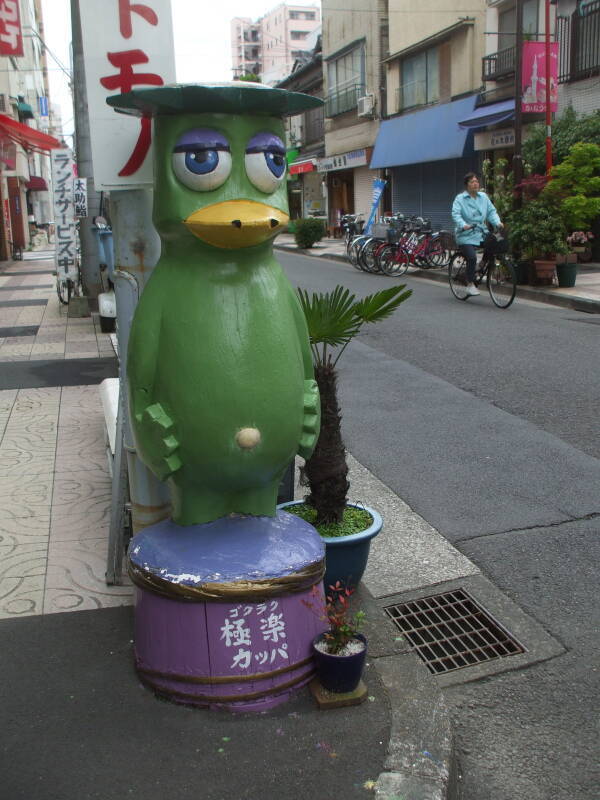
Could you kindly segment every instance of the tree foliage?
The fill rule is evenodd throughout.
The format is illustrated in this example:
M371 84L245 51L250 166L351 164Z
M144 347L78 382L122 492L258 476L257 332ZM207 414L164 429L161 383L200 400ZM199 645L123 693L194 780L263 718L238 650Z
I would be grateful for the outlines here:
M596 220L600 213L600 144L584 143L579 142L573 145L569 154L562 163L554 167L551 172L552 178L543 191L543 195L558 201L566 225L571 230L587 227Z
M561 164L567 157L573 145L579 142L590 143L600 145L600 109L591 114L578 117L573 108L569 106L565 110L560 118L556 119L552 127L553 164ZM544 173L546 168L545 163L545 148L546 132L545 123L540 122L530 126L530 132L523 144L523 158L528 171L534 173Z

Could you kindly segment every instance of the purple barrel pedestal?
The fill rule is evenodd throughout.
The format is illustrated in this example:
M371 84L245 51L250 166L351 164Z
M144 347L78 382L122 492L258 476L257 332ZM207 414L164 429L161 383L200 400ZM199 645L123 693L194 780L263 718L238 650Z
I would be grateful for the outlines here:
M314 676L311 641L326 628L322 616L323 598L324 544L313 527L297 517L280 510L275 517L230 516L211 523L184 527L167 520L143 530L134 537L129 548L128 571L136 586L135 635L136 668L143 683L175 702L240 711L264 711L286 700Z

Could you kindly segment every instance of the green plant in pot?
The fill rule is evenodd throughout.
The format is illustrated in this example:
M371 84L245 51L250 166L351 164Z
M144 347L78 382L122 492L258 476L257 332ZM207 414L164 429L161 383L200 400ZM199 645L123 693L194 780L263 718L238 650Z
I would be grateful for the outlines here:
M367 639L359 632L366 616L362 610L352 612L349 601L355 589L343 585L340 581L327 587L326 604L321 617L327 624L327 630L313 640L313 653L317 677L322 687L330 692L339 693L353 692L359 684L365 664L367 649Z
M293 502L284 505L287 511L297 514L315 526L325 541L326 549L326 586L334 585L338 580L348 585L359 583L365 568L371 539L382 529L381 516L373 509L348 503L348 468L341 430L341 417L337 389L337 363L348 345L359 333L364 325L379 322L390 316L412 293L403 284L382 290L359 300L345 288L339 285L331 292L310 295L299 288L298 293L307 324L312 353L315 378L320 391L321 417L320 435L313 453L302 470L303 482L309 489L303 503Z
M559 205L551 198L547 198L542 194L537 198L524 203L521 208L516 209L509 214L508 221L511 245L520 258L530 261L534 265L535 276L538 280L551 279L555 272L557 257L569 251L566 241L567 233Z

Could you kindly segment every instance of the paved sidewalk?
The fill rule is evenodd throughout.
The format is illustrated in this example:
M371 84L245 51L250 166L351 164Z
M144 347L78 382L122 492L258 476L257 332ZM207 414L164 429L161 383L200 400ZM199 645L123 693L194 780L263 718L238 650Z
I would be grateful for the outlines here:
M516 299L527 299L570 308L591 313L600 313L600 263L578 264L578 271L575 288L563 288L556 286L535 286L521 285L517 287ZM326 238L316 244L309 250L299 250L292 234L282 234L275 240L275 248L298 252L313 257L327 258L346 262L343 240ZM447 283L447 269L422 269L410 267L407 274L413 277L428 279Z

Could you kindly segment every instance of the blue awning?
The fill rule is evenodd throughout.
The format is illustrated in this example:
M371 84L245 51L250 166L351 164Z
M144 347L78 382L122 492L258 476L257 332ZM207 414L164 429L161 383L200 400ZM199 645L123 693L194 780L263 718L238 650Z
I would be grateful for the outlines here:
M468 131L459 127L458 122L472 113L477 96L473 95L453 102L433 106L421 111L407 114L381 122L370 166L374 168L398 166L457 158L467 155L466 150Z
M459 121L460 127L470 129L479 128L498 123L513 118L515 111L515 103L514 99L509 99L475 109L466 119Z

